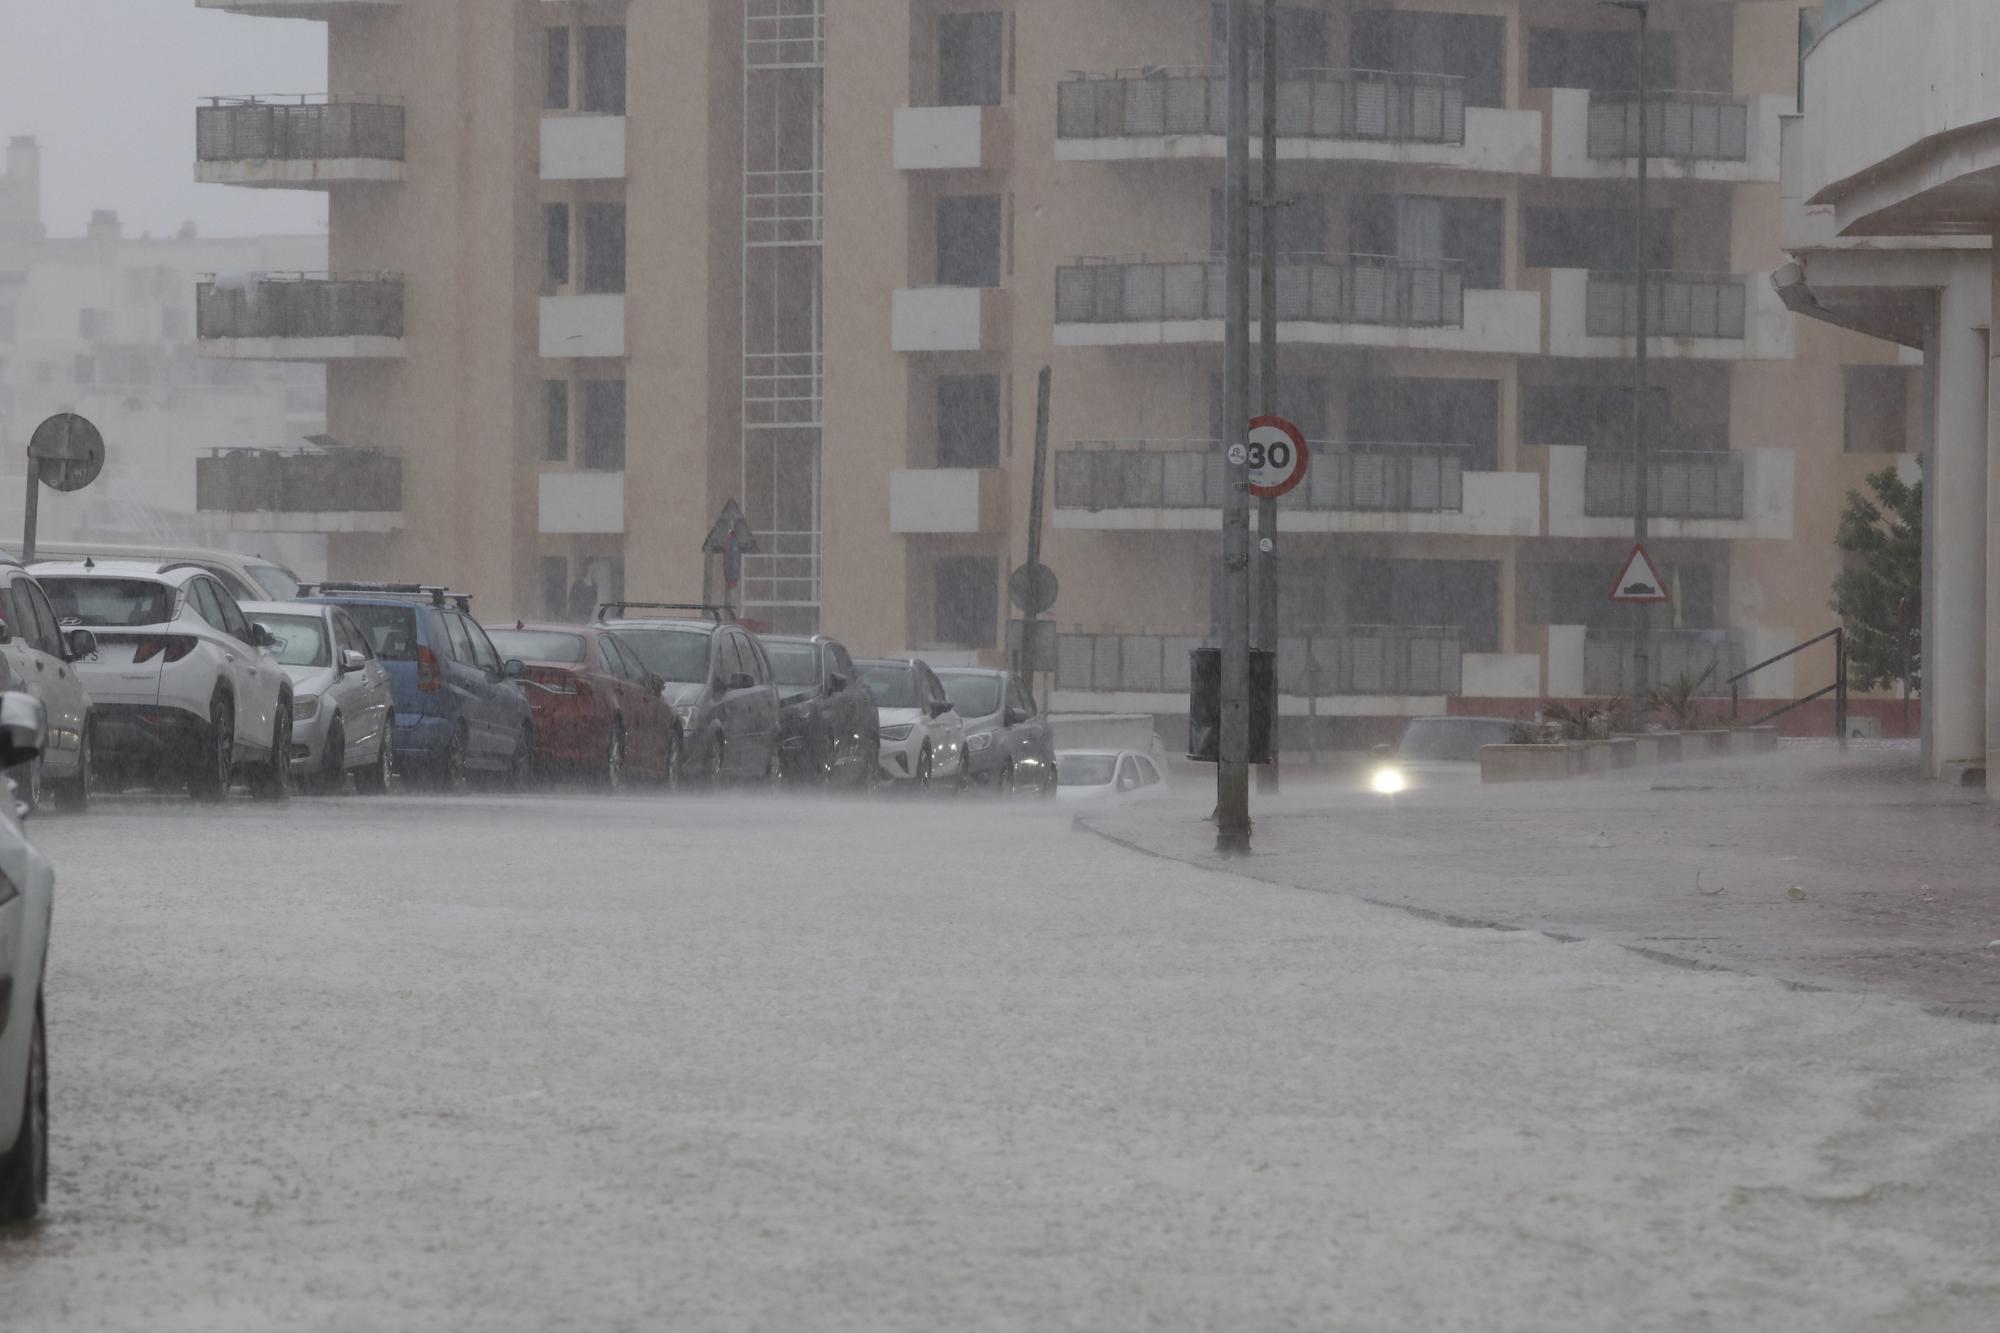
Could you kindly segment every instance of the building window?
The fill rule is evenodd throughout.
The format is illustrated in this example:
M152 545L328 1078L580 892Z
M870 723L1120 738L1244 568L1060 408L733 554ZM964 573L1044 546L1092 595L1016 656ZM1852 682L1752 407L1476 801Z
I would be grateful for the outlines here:
M998 561L990 557L954 556L939 558L934 567L934 629L940 643L969 648L988 648L995 643L999 604L998 596L999 576Z
M541 567L544 614L545 619L559 621L565 618L568 612L569 590L569 562L565 556L546 556L541 559Z
M565 26L553 26L546 29L545 64L546 71L545 108L555 110L567 109L570 105L571 86L570 52L570 29Z
M1325 10L1282 5L1278 11L1277 45L1281 78L1296 71L1328 68L1330 62ZM1217 0L1211 7L1212 54L1211 67L1218 72L1227 69L1227 5ZM1252 6L1249 57L1253 80L1262 77L1262 5Z
M1630 608L1608 601L1604 563L1594 561L1551 561L1527 565L1524 606L1527 621L1532 624L1579 625L1596 629L1626 629L1632 624ZM1660 616L1671 617L1672 627L1688 629L1717 628L1715 599L1716 567L1702 564L1664 564L1662 570L1674 601Z
M1286 206L1278 210L1275 226L1277 250L1280 256L1318 255L1326 250L1328 208L1326 195L1319 193L1296 192L1286 196ZM1226 207L1224 191L1214 187L1210 192L1210 251L1220 255L1226 251L1225 219ZM1252 209L1249 240L1253 257L1261 257L1263 246L1263 229L1257 211Z
M546 283L552 287L566 286L570 278L570 212L567 203L544 204L545 266Z
M626 206L622 203L587 203L582 206L583 222L583 291L590 293L622 293L625 289L626 243Z
M1912 368L1893 366L1848 366L1843 368L1844 408L1844 449L1851 453L1903 453L1911 451L1910 413Z
M1532 207L1525 210L1524 261L1528 268L1566 268L1627 271L1634 267L1635 215L1630 208L1598 207ZM1648 269L1669 270L1674 266L1673 216L1670 209L1650 209L1648 227Z
M938 106L999 105L1002 95L1004 28L1005 17L1002 13L944 14L939 17L938 53Z
M1491 560L1358 559L1344 562L1346 623L1352 625L1457 628L1460 648L1467 652L1497 652L1499 637L1499 563ZM1604 585L1600 574L1598 598L1604 600Z
M1354 14L1352 60L1354 68L1455 76L1461 79L1466 106L1499 107L1504 105L1503 55L1505 19L1461 14L1373 10Z
M945 375L937 380L937 466L945 468L993 468L1000 464L1000 378L993 375Z
M985 288L999 286L1001 262L1001 200L999 195L961 195L941 197L936 202L937 284L943 286Z
M1564 384L1560 385L1523 385L1521 400L1521 442L1532 446L1563 445L1608 448L1630 447L1633 423L1633 388L1629 385ZM1672 432L1672 399L1670 386L1648 385L1649 439L1656 444Z
M588 557L583 563L582 577L595 589L597 606L624 601L626 596L625 579L625 564L622 556ZM596 606L592 606L591 615L595 614Z
M1276 414L1297 425L1309 442L1330 439L1327 427L1327 381L1320 377L1281 374L1276 385ZM1220 441L1234 433L1224 431L1225 393L1223 375L1213 372L1209 379L1208 410L1209 439ZM1252 362L1249 395L1253 414L1261 414L1266 398L1262 384L1260 367Z
M1578 88L1610 92L1634 91L1637 87L1638 31L1628 24L1617 28L1591 29L1531 27L1528 36L1528 86ZM1680 87L1677 38L1674 33L1652 30L1648 42L1648 84L1656 90Z
M583 384L584 397L582 466L592 470L621 471L625 466L626 443L626 383L622 380L585 380Z
M583 110L591 113L622 116L626 113L626 29L621 26L586 26L583 31Z
M549 380L544 382L545 414L545 461L565 461L569 456L569 386L566 380Z
M1503 286L1502 259L1504 224L1501 199L1383 195L1374 194L1357 197L1351 211L1351 249L1356 254L1385 255L1412 260L1458 260L1465 289L1496 289Z
M1463 446L1462 463L1467 470L1486 471L1496 469L1499 431L1498 384L1489 380L1394 377L1359 379L1353 383L1348 402L1348 437L1358 451L1363 444Z

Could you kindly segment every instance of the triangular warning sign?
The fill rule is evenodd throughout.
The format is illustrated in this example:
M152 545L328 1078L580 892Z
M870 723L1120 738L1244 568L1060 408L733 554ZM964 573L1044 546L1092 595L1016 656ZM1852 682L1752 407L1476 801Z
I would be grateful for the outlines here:
M1610 601L1631 604L1665 603L1671 600L1666 583L1643 545L1636 545L1608 595Z

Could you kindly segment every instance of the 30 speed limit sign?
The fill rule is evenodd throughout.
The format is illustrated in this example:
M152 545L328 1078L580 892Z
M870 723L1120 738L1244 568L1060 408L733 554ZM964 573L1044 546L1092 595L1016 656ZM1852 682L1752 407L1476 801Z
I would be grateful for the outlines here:
M1289 492L1305 479L1309 462L1309 450L1300 430L1288 420L1274 416L1261 416L1250 420L1244 459L1249 472L1249 492L1260 498L1276 498Z

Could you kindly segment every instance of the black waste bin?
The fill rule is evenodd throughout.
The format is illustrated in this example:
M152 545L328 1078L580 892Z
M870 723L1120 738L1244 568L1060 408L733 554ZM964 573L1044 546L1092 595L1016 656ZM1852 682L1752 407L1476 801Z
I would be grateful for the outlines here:
M1190 650L1190 670L1189 759L1200 762L1218 762L1220 741L1220 648L1204 647ZM1249 665L1249 763L1264 764L1271 762L1277 703L1274 652L1252 648Z

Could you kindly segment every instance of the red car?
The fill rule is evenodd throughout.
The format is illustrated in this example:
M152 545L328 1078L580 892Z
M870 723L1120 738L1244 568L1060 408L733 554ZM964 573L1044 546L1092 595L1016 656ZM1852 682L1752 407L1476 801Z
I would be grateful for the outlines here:
M583 772L602 785L616 790L635 774L669 785L676 780L681 757L678 719L660 695L663 684L605 625L517 625L513 630L492 630L489 636L503 660L523 663L517 679L533 708L536 760L545 768Z

